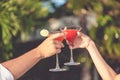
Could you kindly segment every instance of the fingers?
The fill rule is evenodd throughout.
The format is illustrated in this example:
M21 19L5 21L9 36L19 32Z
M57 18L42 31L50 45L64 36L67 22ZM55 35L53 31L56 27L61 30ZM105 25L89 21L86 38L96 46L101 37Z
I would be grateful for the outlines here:
M80 36L80 32L78 30L77 35Z
M81 32L77 32L79 38L80 37L82 39L88 39L89 37L88 36Z
M60 53L61 52L61 48L65 46L64 45L61 41L55 40L55 39L59 37L64 36L64 33L58 33L51 35L49 38L49 39L52 43L52 44L54 47L55 53Z
M57 33L55 34L50 36L49 38L51 39L55 39L59 37L64 36L64 33Z
M60 48L64 47L63 43L56 40L54 40L54 42L56 49L62 49Z
M53 44L54 46L55 53L60 53L61 52L61 48L65 46L62 44L62 43L55 40Z
M77 35L82 37L83 35L85 38L86 35L85 34L81 32L77 32Z
M61 52L61 49L56 49L56 54Z

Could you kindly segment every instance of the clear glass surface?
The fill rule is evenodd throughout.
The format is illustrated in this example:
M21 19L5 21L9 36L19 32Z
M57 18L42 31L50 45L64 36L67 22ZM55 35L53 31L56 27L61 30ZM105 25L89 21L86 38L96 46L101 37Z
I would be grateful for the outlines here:
M60 68L59 61L58 54L56 54L56 67L52 69L49 69L49 71L56 72L62 71L66 71L68 69L64 68Z

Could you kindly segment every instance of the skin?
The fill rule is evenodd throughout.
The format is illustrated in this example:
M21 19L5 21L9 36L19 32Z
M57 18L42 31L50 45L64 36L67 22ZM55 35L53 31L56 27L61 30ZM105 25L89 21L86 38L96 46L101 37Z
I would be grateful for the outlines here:
M1 63L1 64L9 70L13 75L15 80L19 78L30 69L38 62L42 59L46 58L61 52L61 48L64 47L63 43L56 40L55 40L56 38L64 36L64 34L62 33L57 33L55 34L54 34L49 37L40 44L40 45L33 49L25 53L21 56L11 60ZM22 68L21 66L22 64Z
M104 80L120 80L120 74L117 74L105 61L98 50L95 44L89 37L82 33L79 33L78 31L78 35L74 42L74 48L86 48L88 51L92 59L94 64L95 64L96 67L98 72L102 78Z

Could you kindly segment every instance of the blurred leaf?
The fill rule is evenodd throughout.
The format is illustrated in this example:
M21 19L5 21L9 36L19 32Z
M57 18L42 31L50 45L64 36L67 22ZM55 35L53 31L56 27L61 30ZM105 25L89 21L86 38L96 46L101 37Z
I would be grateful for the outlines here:
M9 59L12 53L13 43L12 45L12 41L13 35L15 38L18 34L18 33L22 35L21 40L25 40L24 41L28 39L26 36L28 36L31 32L32 30L33 32L33 27L34 29L36 25L39 25L37 24L41 22L37 21L41 18L43 18L47 16L48 14L49 13L47 8L42 6L42 4L43 2L39 0L5 0L7 1L4 0L0 1L0 6L1 4L0 11L0 25L2 28L2 38L4 50L3 49L2 53L5 59Z
M113 49L116 57L119 58L120 56L120 52L119 47L120 49L120 44L115 44L114 46L113 44Z

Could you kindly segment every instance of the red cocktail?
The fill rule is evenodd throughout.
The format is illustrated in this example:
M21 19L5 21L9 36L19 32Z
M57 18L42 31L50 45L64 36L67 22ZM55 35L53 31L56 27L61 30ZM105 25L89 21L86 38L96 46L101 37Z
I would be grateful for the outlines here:
M59 37L57 38L55 39L62 42L64 39L64 37Z
M69 30L64 30L66 33L66 40L67 40L69 45L72 46L73 46L74 41L77 35L78 30L72 29L67 29Z
M66 38L65 38L68 44L70 49L70 53L71 57L70 56L70 61L66 63L63 64L65 65L79 65L80 63L79 62L75 62L73 58L73 51L72 50L74 45L74 41L77 35L77 32L81 30L81 27L71 26L69 27L65 27L63 31L66 33Z

